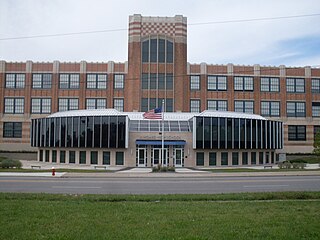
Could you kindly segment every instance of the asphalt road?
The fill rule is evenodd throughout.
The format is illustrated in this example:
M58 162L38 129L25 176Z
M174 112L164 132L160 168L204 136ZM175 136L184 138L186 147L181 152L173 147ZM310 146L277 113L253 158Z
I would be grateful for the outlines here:
M185 178L54 178L32 177L0 177L0 192L4 192L55 193L84 194L193 194L247 192L285 191L320 191L320 176L284 176L276 177L217 177Z

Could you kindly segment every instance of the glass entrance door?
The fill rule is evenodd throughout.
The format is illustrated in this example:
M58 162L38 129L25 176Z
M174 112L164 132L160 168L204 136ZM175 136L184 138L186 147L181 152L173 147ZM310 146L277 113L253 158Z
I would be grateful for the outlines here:
M168 149L166 148L163 149L164 156L165 156L163 161L162 156L162 149L160 148L153 148L153 166L157 166L158 164L162 163L163 166L166 166L167 164Z
M145 167L146 165L146 149L144 148L138 148L138 167Z
M177 149L174 149L175 163L175 167L182 167L182 162L184 155L183 157L184 153L183 155L183 149L179 148L175 148Z

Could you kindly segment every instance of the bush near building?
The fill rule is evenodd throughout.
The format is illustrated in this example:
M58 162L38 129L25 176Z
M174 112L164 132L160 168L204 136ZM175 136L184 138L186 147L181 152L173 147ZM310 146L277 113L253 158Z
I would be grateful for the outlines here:
M20 169L22 167L22 163L18 160L6 159L8 158L1 157L0 160L0 168L15 168Z

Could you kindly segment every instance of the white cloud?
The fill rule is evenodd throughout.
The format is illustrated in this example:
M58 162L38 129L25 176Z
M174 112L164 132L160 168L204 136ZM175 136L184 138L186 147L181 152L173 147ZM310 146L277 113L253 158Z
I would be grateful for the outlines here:
M188 23L211 22L241 19L246 19L320 13L320 2L316 0L301 1L297 0L283 0L257 1L250 0L238 1L234 0L228 1L192 1L165 0L156 2L144 0L130 1L119 1L50 0L1 0L0 5L0 38L9 37L60 33L77 32L110 29L120 29L127 28L129 15L137 13L148 16L173 16L177 14L182 14L188 18ZM308 35L320 35L318 24L320 17L315 17L239 23L219 24L188 26L188 62L226 63L231 62L238 64L275 63L285 55L288 63L288 56L295 54L284 49L279 49L279 42L295 39L300 39ZM9 61L24 61L28 59L36 61L78 61L82 60L93 61L127 61L127 31L114 32L73 36L0 41L0 58ZM309 59L293 59L297 64L302 65L309 63ZM318 60L317 56L313 58L314 62Z

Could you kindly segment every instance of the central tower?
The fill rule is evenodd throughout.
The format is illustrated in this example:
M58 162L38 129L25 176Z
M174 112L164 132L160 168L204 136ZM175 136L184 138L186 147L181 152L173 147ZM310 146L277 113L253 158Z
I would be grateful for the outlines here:
M129 17L128 59L128 71L126 84L129 84L126 88L125 111L146 111L160 106L163 98L165 101L165 111L169 112L178 111L184 111L188 110L183 96L189 91L187 81L187 18L180 15L173 17L146 17L136 14Z

